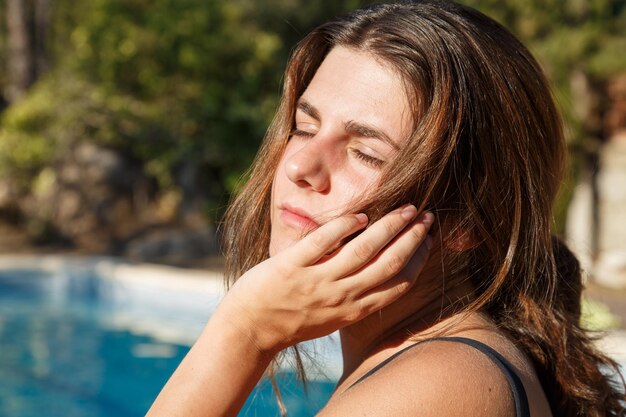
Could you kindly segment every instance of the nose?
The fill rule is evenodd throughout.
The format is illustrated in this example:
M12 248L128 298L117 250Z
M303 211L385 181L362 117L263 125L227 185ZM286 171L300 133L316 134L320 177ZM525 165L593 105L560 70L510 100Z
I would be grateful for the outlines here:
M301 187L305 187L317 192L326 192L330 187L330 179L328 162L324 154L324 150L317 146L313 142L309 142L294 154L290 156L285 165L286 175L291 181Z

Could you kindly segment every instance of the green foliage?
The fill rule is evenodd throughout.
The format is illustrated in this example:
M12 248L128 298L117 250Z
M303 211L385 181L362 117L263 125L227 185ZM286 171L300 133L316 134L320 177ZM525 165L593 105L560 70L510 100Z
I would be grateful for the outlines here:
M25 100L10 108L2 115L2 130L0 130L0 176L11 176L20 181L20 187L28 186L28 181L49 162L54 152L55 144L46 136L45 130L49 123L53 108L53 101L49 91L37 89L33 91L29 100Z
M607 331L616 329L620 327L620 317L611 312L608 306L601 302L590 299L586 297L582 299L581 308L581 324L583 328L593 331Z
M469 0L459 0L465 4L474 7L497 20L512 31L526 44L542 65L551 82L556 100L565 121L565 130L570 146L572 174L566 178L554 211L557 232L563 233L568 203L582 165L578 150L587 147L584 142L591 139L586 117L580 109L586 106L588 97L580 97L573 87L575 75L586 77L593 88L598 88L610 77L626 71L626 0L620 0ZM594 91L601 96L604 91Z
M147 175L155 180L160 190L200 196L207 208L223 204L252 158L277 105L282 72L293 45L314 26L330 17L367 3L360 0L345 0L329 2L306 2L299 0L205 0L93 0L86 2L55 0L50 47L53 64L49 73L36 84L25 98L5 111L0 122L0 172L29 188L42 170L53 164L78 141L90 141L116 149L138 163ZM467 0L463 1L496 18L520 36L539 57L556 86L555 92L569 123L573 138L581 138L581 123L573 109L575 101L570 88L571 73L575 68L601 80L626 69L626 39L623 34L626 26L626 0L527 0ZM181 171L190 166L196 176L193 190L182 191ZM0 35L0 54L5 50L5 36Z
M106 139L118 146L126 146L133 156L148 162L148 167L166 177L166 172L173 172L182 164L191 163L214 173L220 182L234 171L240 172L249 161L275 105L276 89L267 89L268 85L277 85L273 57L281 46L279 39L270 33L256 32L246 25L239 10L230 3L217 1L201 2L186 0L181 1L99 0L92 3L91 13L72 31L71 38L77 57L69 66L100 88L110 100L113 112L120 115L144 113L151 123L147 123L128 138L121 138L115 129L107 129Z
M182 186L181 172L190 166L195 176L193 190L185 190L203 200L208 208L224 203L226 194L233 190L241 174L250 163L278 102L281 76L292 45L314 25L332 15L358 6L358 1L338 1L323 5L293 1L267 0L252 2L245 0L224 1L168 0L97 0L76 3L68 0L56 0L55 5L51 48L55 65L51 72L38 82L26 98L10 107L3 116L0 134L0 170L27 188L32 186L41 170L55 163L77 142L90 141L116 149L140 164L147 175L155 180L160 190L177 192Z
M574 71L580 71L593 79L604 80L626 70L626 0L573 0L565 2L561 0L529 0L525 1L509 0L465 0L464 3L477 8L500 22L517 34L538 58L552 81L559 104L570 127L569 133L574 141L584 140L584 133L581 129L581 121L573 108L576 98L572 96L571 85L571 76Z

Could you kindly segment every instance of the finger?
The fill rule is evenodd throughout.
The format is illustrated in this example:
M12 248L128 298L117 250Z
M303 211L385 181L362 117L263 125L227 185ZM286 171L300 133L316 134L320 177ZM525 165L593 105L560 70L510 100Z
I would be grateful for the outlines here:
M420 255L422 250L428 250L432 243L432 238L428 237L427 233L428 229L423 220L418 220L404 230L382 251L369 263L365 266L351 275L340 280L341 286L338 287L341 291L354 297L359 296L369 290L378 287L402 272L406 272L406 268L411 260L415 260L415 256ZM425 263L425 258L421 258Z
M427 261L432 243L432 238L429 236L416 252L411 260L403 270L403 271L380 285L365 292L359 297L355 298L356 310L353 314L360 316L355 320L359 320L383 308L392 303L408 292L416 282Z
M414 239L409 254L405 251L401 253L403 257L397 267L401 266L410 256L425 237L433 221L433 215L427 212L422 215L416 228L406 226L414 219L417 212L414 206L410 205L393 211L375 223L357 237L345 245L330 261L325 263L322 272L329 276L344 277L362 268L375 258L379 257L379 253L404 230L412 230ZM395 260L386 258L392 268ZM405 238L402 243L407 243ZM397 268L396 273L401 269Z
M342 216L332 220L310 233L292 247L285 251L285 255L298 265L304 266L308 266L313 264L337 246L340 241L366 226L368 221L367 216L360 212L359 214Z

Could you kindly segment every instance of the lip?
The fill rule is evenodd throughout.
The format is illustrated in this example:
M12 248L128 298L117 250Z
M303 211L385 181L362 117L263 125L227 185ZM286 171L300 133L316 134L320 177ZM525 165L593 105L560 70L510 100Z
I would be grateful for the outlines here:
M315 221L308 212L298 207L293 206L287 203L283 203L283 204L279 206L279 211L281 220L287 225L295 228L302 229L307 229L312 230L317 228L321 225Z

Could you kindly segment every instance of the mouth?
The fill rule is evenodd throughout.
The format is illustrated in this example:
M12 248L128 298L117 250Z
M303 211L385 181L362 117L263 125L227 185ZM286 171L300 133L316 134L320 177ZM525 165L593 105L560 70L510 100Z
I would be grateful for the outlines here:
M287 225L299 229L314 230L321 225L314 220L313 220L312 216L304 210L298 207L292 206L287 203L283 203L279 208L280 219Z

